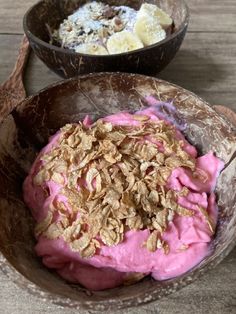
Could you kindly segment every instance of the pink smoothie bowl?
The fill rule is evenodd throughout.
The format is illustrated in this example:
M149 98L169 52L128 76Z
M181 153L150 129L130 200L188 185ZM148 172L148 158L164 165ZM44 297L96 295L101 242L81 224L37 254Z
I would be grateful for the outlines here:
M76 310L107 311L113 311L124 308L137 306L150 302L157 301L154 306L158 306L157 300L186 286L219 264L232 249L236 242L236 135L235 128L224 117L220 115L210 106L196 95L180 87L158 79L136 74L114 73L96 73L67 80L54 84L26 99L4 118L0 124L0 268L11 280L30 293L36 295L40 300L49 302ZM114 288L101 291L90 291L79 285L71 284L62 279L53 271L46 268L36 254L34 249L36 242L33 232L35 223L29 210L23 201L22 184L36 156L42 147L46 145L49 139L58 129L66 124L82 121L88 114L94 121L99 118L122 111L128 111L135 112L148 106L144 99L148 96L152 96L163 102L172 102L176 109L175 114L172 118L186 126L183 132L188 141L197 148L200 155L213 151L217 157L224 161L225 166L218 178L215 190L219 212L216 233L211 243L209 255L196 266L184 274L175 278L161 281L157 281L148 276L133 285Z

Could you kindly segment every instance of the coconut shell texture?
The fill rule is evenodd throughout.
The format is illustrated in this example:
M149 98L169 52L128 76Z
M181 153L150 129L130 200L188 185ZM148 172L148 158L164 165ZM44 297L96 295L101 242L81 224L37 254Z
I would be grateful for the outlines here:
M98 310L115 310L130 306L134 306L156 300L187 285L216 265L230 252L236 241L236 133L235 128L212 108L197 96L179 87L158 79L139 75L112 73L100 73L80 77L55 84L23 101L0 125L0 267L8 277L29 292L35 294L43 300L49 300L57 304L76 309ZM206 153L211 150L227 164L219 177L216 190L220 214L216 234L211 246L211 253L203 262L187 273L177 278L161 282L155 281L149 277L129 287L120 287L104 291L94 292L88 291L78 285L68 284L53 272L46 269L34 252L35 241L33 234L34 223L29 210L23 203L22 184L38 151L45 145L52 134L66 123L77 122L83 119L88 113L93 119L124 110L137 110L146 105L144 97L150 95L164 101L172 100L177 109L177 113L174 118L188 125L184 132L189 141L197 147L200 153Z

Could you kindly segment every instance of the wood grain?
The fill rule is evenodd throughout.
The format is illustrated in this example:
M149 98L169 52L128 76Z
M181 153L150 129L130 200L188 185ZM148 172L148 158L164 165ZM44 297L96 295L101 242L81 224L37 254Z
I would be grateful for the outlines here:
M236 109L235 95L236 85L235 75L236 71L236 64L235 60L236 50L236 34L214 33L188 33L182 47L176 57L172 62L159 76L164 79L171 81L181 86L194 92L212 104L223 104L232 108L232 109Z
M206 32L235 32L236 27L235 8L235 0L207 0L185 0L189 7L191 15L191 19L189 27L189 31ZM6 1L2 0L0 2L0 10L1 14L0 25L0 33L16 33L18 34L23 32L22 27L22 18L24 14L36 1L32 0L25 0L20 2L20 5L15 6L13 10L12 3L17 0Z
M236 68L235 56L236 54L236 34L200 33L188 33L181 49L178 53L176 57L166 69L158 75L159 77L172 82L194 92L212 104L223 104L231 108L236 110L235 92L236 88L236 82L235 78ZM27 91L30 95L51 83L61 79L53 73L38 59L32 55L29 62L25 77ZM16 57L19 43L22 35L0 35L0 57L1 63L0 82L4 80L10 72L14 64Z
M235 16L236 6L235 0L189 0L185 0L190 9L191 18L189 28L189 32L227 32L235 32L236 28L236 20ZM0 10L1 14L0 25L0 32L9 34L16 33L18 34L23 32L22 27L22 18L24 14L33 4L37 2L36 0L25 0L20 2L20 4L14 0L7 1L5 0L0 0ZM12 4L17 3L15 6Z

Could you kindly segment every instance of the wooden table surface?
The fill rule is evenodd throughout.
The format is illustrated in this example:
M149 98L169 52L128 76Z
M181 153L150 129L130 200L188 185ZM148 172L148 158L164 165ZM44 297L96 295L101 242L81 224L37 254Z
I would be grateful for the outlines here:
M236 0L188 0L187 2L190 8L191 18L187 36L175 59L158 77L175 83L194 92L212 104L222 104L236 110ZM161 313L165 314L180 313L236 313L236 249L234 249L228 257L216 268L199 280L178 292L157 302L135 309L124 310L118 313ZM18 1L14 0L0 0L0 82L4 81L10 73L16 59L18 47L22 37L22 19L25 12L35 1L31 0ZM60 309L49 303L44 303L17 287L0 272L0 314L71 313L76 313L67 309ZM32 54L26 71L25 84L28 94L32 94L47 85L60 79L43 65L43 64Z

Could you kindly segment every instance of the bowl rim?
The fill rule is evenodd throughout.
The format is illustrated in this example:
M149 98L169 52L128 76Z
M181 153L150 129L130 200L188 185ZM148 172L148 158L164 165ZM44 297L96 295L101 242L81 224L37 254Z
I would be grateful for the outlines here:
M219 264L232 250L236 244L236 233L234 232L232 240L222 251L217 258L212 260L200 270L195 267L184 274L175 278L165 280L166 284L165 289L160 296L156 291L148 291L143 293L140 299L140 295L134 296L123 296L120 300L113 298L109 300L106 300L106 305L104 306L104 300L94 301L80 301L53 293L38 285L19 272L16 267L12 265L4 254L0 250L0 269L9 279L20 287L25 289L28 293L32 294L42 301L48 301L61 307L77 309L78 310L107 311L111 306L116 306L117 310L142 305L153 302L158 302L159 299L179 290L201 277ZM98 72L81 75L77 77L62 80L53 83L30 96L20 102L19 106L25 102L30 101L42 93L44 93L57 86L67 84L70 82L97 77L112 76L116 75L118 76L123 75L128 77L137 76L141 78L146 78L153 79L157 81L179 89L180 91L185 92L197 98L207 106L213 109L206 101L194 93L173 83L158 78L140 74L133 73L113 72ZM229 121L228 123L232 128L233 131L233 126ZM178 280L177 284L172 281L177 279ZM195 266L201 265L201 262ZM232 132L236 134L236 130ZM216 112L219 117L220 115Z
M24 15L23 20L23 28L25 33L29 40L31 39L38 44L43 46L48 49L52 50L69 55L78 57L97 58L99 59L106 58L108 59L116 57L129 56L135 53L139 53L161 46L175 38L185 30L188 26L190 18L190 11L188 6L185 0L180 0L183 4L186 11L186 15L184 20L181 24L178 30L170 35L169 35L164 39L158 42L148 46L127 52L117 54L99 55L95 55L76 52L70 49L62 48L49 43L41 39L32 33L29 29L27 24L29 15L34 8L44 2L46 0L40 0L28 9Z

